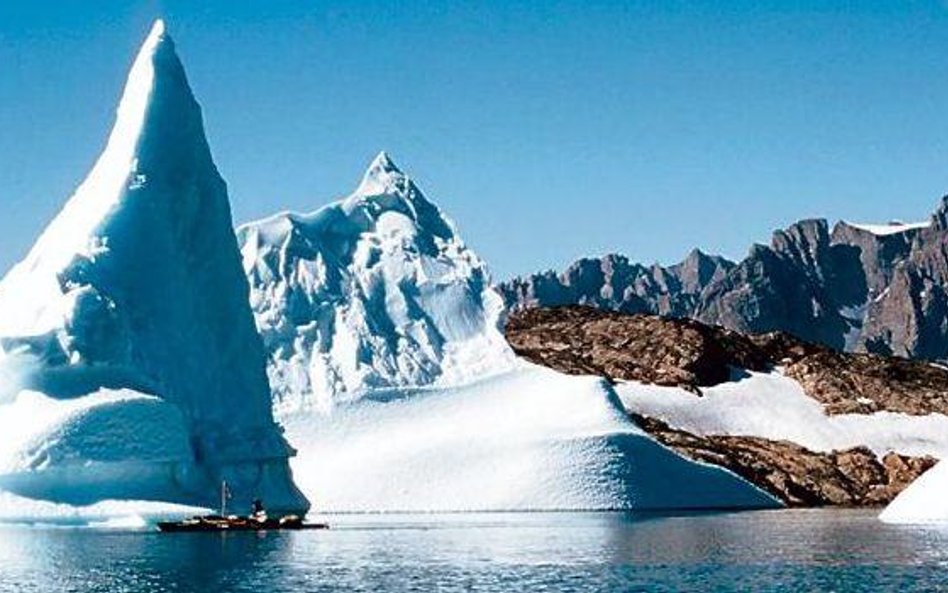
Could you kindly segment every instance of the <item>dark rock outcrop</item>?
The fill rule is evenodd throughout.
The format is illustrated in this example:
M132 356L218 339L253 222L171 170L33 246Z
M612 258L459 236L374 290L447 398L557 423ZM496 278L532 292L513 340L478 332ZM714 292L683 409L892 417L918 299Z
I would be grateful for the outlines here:
M921 230L914 236L908 255L893 267L890 282L873 298L868 301L862 335L862 343L867 351L933 360L948 360L948 263L948 196L933 215L930 226Z
M633 419L657 440L690 458L724 467L777 497L789 506L873 506L886 504L938 460L931 457L912 457L891 453L880 459L864 446L841 451L815 452L788 441L778 441L748 436L700 436L674 429L656 419L633 415Z
M806 393L823 404L828 414L871 413L882 410L917 415L948 412L948 369L925 362L865 353L844 353L779 332L745 336L738 332L686 319L674 319L645 314L624 314L579 306L525 309L511 312L504 333L515 352L524 358L569 374L595 374L614 380L630 380L661 385L681 387L700 394L701 387L711 386L730 380L735 369L763 371L779 365L785 374L800 383Z
M690 316L708 323L725 326L742 332L756 333L776 330L785 331L807 340L842 349L852 324L840 312L846 307L854 307L862 303L865 291L865 276L860 273L858 253L846 245L832 244L825 220L807 220L775 233L770 247L754 245L748 257L724 278L705 288Z

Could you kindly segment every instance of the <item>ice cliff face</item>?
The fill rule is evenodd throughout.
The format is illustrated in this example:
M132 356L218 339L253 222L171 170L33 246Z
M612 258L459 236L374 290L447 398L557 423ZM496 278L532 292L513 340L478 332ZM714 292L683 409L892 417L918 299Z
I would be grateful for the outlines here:
M285 213L238 228L245 272L251 284L251 302L269 357L269 372L277 409L286 413L313 408L326 411L335 403L355 399L369 391L395 387L461 383L511 367L513 357L499 328L503 306L500 299L490 288L486 264L459 239L455 227L433 203L429 202L411 179L383 152L372 162L354 194L308 215Z
M108 144L91 172L26 257L0 283L0 340L5 390L0 395L0 425L16 417L28 425L20 444L7 451L0 486L31 496L83 502L133 494L185 503L214 504L219 480L227 478L236 497L265 496L274 507L300 509L308 505L291 481L287 459L291 452L272 417L263 346L255 330L232 224L226 186L214 165L204 133L200 107L194 99L172 41L159 20L153 28L132 67ZM29 414L39 400L48 414Z

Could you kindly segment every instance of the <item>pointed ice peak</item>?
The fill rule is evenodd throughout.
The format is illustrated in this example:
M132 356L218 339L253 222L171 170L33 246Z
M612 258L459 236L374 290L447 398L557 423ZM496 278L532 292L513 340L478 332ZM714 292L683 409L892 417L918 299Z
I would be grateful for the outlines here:
M182 167L174 152L189 153L177 148L185 144L184 136L200 145L205 143L199 107L193 97L182 66L162 20L158 18L153 25L131 67L117 110L115 122L103 151L89 174L66 205L61 215L49 225L24 263L30 269L45 267L49 270L60 270L76 255L89 253L99 226L128 193L162 173L173 174Z
M159 18L154 21L149 37L150 38L157 38L165 35L165 30L166 28L164 20Z
M413 185L410 180L395 164L386 151L381 151L370 164L353 196L363 197L386 194L406 194L411 191Z
M50 292L59 292L58 276L77 257L94 258L107 248L106 227L112 215L147 186L171 186L205 174L216 184L218 178L204 135L200 108L193 96L182 65L161 19L153 24L130 69L118 107L114 124L104 148L86 179L81 183L58 216L49 224L25 259L9 272L8 279L33 275L45 278ZM183 202L194 199L188 192L167 192L162 199ZM57 313L51 311L45 321L55 322ZM6 325L6 316L0 311L0 326ZM8 291L15 292L13 283L5 282Z
M121 129L132 126L134 122L129 120L141 121L153 90L155 75L155 56L163 46L168 45L170 53L174 52L172 40L166 32L164 21L157 18L141 47L130 70L119 105L117 121L112 133L113 138Z
M379 152L379 153L372 162L369 167L368 172L377 172L400 173L402 172L393 161L388 153L384 150Z

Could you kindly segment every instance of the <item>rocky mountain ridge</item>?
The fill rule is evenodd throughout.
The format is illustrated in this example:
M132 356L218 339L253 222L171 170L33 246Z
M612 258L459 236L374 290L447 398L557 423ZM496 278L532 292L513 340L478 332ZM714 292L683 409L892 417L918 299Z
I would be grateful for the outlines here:
M774 233L769 245L753 244L746 258L736 263L694 249L683 262L672 266L641 266L617 254L579 260L560 273L549 271L513 279L497 286L509 309L578 304L627 313L650 313L673 317L685 317L747 333L780 331L839 350L885 354L936 361L948 359L948 198L944 197L928 223L863 225L840 221L831 228L825 219L805 219Z

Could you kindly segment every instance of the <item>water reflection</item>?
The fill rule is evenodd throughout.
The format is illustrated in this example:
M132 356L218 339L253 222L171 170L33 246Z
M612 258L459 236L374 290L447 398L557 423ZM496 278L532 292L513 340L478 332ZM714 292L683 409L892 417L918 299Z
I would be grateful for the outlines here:
M948 586L948 531L934 528L905 528L881 524L870 511L766 511L753 513L703 514L672 516L613 514L500 514L333 517L335 528L327 532L204 534L170 534L52 529L7 529L0 531L0 591L280 591L420 591L555 590L559 591L804 590L866 591L885 589L928 591Z

